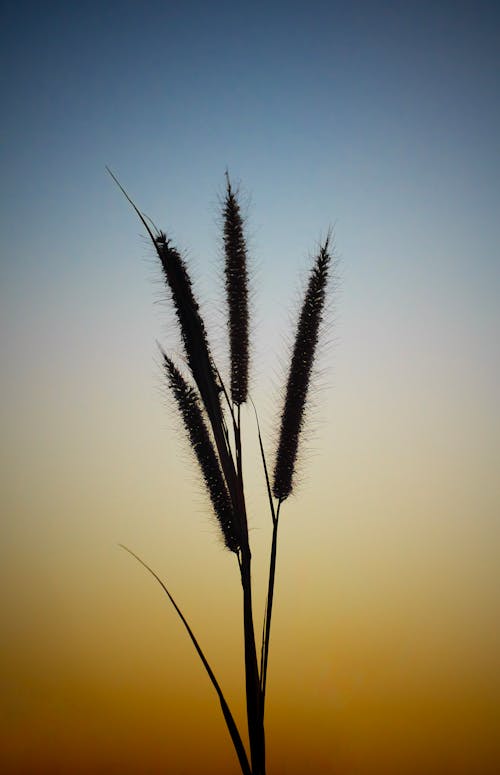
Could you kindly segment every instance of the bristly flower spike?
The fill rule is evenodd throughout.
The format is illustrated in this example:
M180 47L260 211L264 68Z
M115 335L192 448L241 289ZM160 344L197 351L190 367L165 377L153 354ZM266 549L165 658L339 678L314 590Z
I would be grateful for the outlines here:
M174 306L178 320L188 365L199 392L205 410L210 421L224 477L227 483L234 509L238 501L235 469L226 440L224 420L220 400L220 389L209 348L207 334L186 266L178 251L172 246L165 233L157 230L154 234L146 219L109 168L107 170L135 211L146 229L161 262L166 282L171 292Z
M274 469L273 486L273 494L281 503L292 493L300 434L303 426L308 392L325 302L329 268L331 261L329 250L330 235L329 233L316 258L309 279L307 288L299 317L286 389L284 405L281 416L280 434Z
M204 406L212 422L219 423L222 419L219 397L219 392L205 327L193 292L192 285L186 266L178 251L172 246L165 233L156 229L154 234L144 215L138 208L110 169L106 167L108 172L131 205L146 229L160 259L167 284L170 289L190 370L199 390Z
M178 319L183 343L189 367L199 391L206 410L212 420L220 415L219 391L212 359L209 348L205 326L201 316L198 303L194 295L191 281L185 263L176 248L172 246L164 233L160 232L154 241L157 252L161 262L166 281L171 291L175 311Z
M203 417L195 389L187 384L183 377L170 358L162 351L164 366L170 388L174 396L184 423L191 446L195 454L208 492L223 535L226 547L234 552L238 552L240 544L236 522L233 517L231 502L215 451L206 426Z
M225 258L225 281L228 312L228 323L230 346L231 376L231 397L234 403L238 405L247 401L248 387L249 353L249 330L247 252L240 207L236 193L232 188L228 173L226 171L226 191L223 209L223 235Z

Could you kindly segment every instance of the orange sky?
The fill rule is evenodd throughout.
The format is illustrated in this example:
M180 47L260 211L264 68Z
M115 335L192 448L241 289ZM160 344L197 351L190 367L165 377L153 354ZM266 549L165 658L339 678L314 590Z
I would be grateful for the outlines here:
M446 455L434 436L431 413L424 422L382 401L359 417L358 396L348 397L337 377L337 387L322 409L327 433L317 430L314 454L306 455L303 485L283 513L269 678L268 737L270 772L296 774L306 770L329 773L493 773L500 754L496 729L499 690L496 540L486 461L469 461L469 481L462 477L466 444L443 442ZM172 772L237 772L237 768L215 695L179 623L153 581L115 544L122 540L140 553L164 576L191 621L243 724L239 582L233 557L221 547L189 464L189 456L160 400L144 410L136 384L125 388L136 427L121 427L122 406L109 406L92 434L77 415L70 427L59 426L51 437L50 455L41 456L41 436L32 435L32 447L12 448L11 465L22 457L32 486L25 487L17 464L5 483L13 519L7 534L8 555L2 570L7 597L4 615L2 756L9 772L163 772L168 761ZM254 464L246 466L255 560L257 620L261 617L265 551L270 531L260 470ZM245 412L249 462L256 451L251 414Z

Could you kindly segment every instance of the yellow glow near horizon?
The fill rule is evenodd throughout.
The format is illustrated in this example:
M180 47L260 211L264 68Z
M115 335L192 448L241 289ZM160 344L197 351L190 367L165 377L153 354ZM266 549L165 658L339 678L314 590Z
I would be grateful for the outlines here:
M497 753L494 731L498 674L498 631L494 618L496 602L495 523L491 518L492 493L487 491L489 456L469 458L470 428L456 435L456 416L429 408L426 416L408 413L410 404L387 399L370 407L357 396L348 399L340 385L323 407L329 435L318 433L321 456L306 456L303 484L283 512L270 666L268 719L270 771L294 774L305 771L344 773L468 773L480 763L482 773L492 772ZM3 476L11 520L3 572L8 584L4 654L4 749L12 762L25 761L26 772L48 772L68 761L73 772L106 772L128 761L129 771L160 772L170 760L174 772L236 772L236 763L215 697L180 624L150 577L115 545L120 540L139 552L164 576L195 628L244 727L239 584L233 558L221 547L190 470L187 450L170 426L160 402L146 413L130 392L129 427L121 424L126 412L121 404L70 416L71 426L56 424L49 405L30 446L15 451ZM269 521L261 471L251 460L257 451L250 411L245 415L250 437L247 478L255 554L256 622L262 613ZM20 453L30 486L20 474Z

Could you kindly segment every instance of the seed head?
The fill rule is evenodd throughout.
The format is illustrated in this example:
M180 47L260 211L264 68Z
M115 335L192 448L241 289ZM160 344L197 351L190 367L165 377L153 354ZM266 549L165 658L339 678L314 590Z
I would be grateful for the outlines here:
M248 390L249 344L248 280L247 273L247 253L240 207L236 193L232 189L229 177L226 172L226 193L223 208L223 231L225 258L225 281L228 312L228 323L230 347L231 373L231 396L234 403L240 404L246 401Z
M325 301L329 267L331 260L329 249L330 235L320 249L311 271L303 303L299 317L286 388L284 405L281 416L280 434L274 469L273 486L273 495L281 501L285 500L292 492L300 435L303 425L308 392Z
M240 543L236 523L234 519L230 498L227 490L215 450L203 418L196 390L188 385L181 374L172 361L166 354L162 352L164 364L169 386L177 403L192 448L195 454L208 492L223 535L226 547L232 551L237 553Z

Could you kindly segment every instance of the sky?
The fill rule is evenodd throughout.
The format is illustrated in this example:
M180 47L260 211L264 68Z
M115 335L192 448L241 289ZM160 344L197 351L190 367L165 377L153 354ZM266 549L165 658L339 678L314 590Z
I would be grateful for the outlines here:
M299 483L282 516L266 711L269 775L297 775L305 770L330 775L492 774L500 769L499 477L499 169L500 103L498 91L500 14L496 2L344 3L174 3L172 2L3 3L1 39L0 386L1 641L0 766L11 775L114 773L235 773L239 770L213 689L162 591L117 544L130 545L165 579L196 631L242 728L244 723L240 590L235 558L224 550L161 374L157 342L182 359L171 308L143 228L105 170L108 164L137 203L187 255L217 361L227 366L220 235L220 203L226 168L242 194L251 264L253 349L251 389L262 423L267 453L271 461L293 328L312 255L330 227L334 228L336 265L301 458ZM252 410L243 410L247 494L254 555L255 615L261 621L271 529Z

